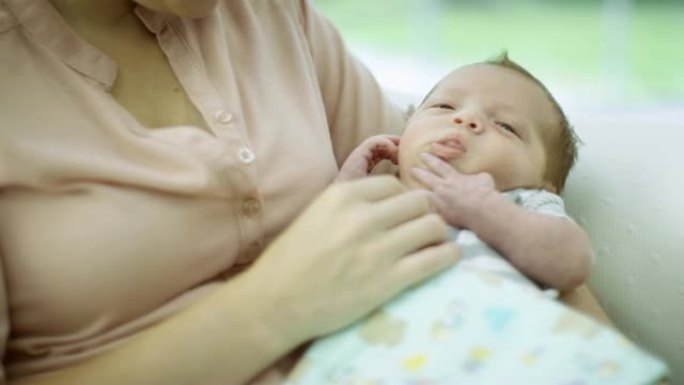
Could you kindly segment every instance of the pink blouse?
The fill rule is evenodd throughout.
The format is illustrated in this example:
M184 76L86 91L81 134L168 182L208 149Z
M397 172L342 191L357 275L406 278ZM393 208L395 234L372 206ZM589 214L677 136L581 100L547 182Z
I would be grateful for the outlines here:
M74 33L47 0L0 0L0 269L0 351L5 353L0 383L65 367L115 347L132 335L167 318L215 289L220 283L254 260L268 243L331 181L343 160L364 137L381 132L399 132L405 123L402 113L383 98L380 89L367 70L347 52L335 29L304 0L223 0L211 16L193 21L166 16L138 7L135 13L155 36L180 82L210 129L187 126L146 129L108 93L117 77L117 64Z

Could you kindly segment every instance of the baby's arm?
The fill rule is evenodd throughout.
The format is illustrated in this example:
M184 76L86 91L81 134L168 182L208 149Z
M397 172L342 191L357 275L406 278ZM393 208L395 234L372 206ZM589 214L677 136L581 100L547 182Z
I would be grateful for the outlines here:
M466 228L476 233L480 239L496 249L523 273L532 279L561 290L573 289L582 283L588 275L590 266L591 248L587 235L577 224L566 218L530 211L511 202L495 190L493 180L489 174L463 175L439 159L428 155L423 160L435 173L415 168L413 174L433 191L434 201L437 210L451 226Z
M507 200L503 195L491 190L472 200L471 208L463 211L465 227L476 233L478 237L496 249L524 274L534 280L562 290L570 290L580 285L587 277L589 273L591 251L588 238L582 229L574 222L566 218L530 211Z

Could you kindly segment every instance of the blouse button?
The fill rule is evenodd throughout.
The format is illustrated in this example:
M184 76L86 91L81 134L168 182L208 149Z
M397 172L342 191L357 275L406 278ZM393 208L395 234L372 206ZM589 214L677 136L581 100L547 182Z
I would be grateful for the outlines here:
M251 198L247 199L242 202L242 208L243 212L245 215L250 216L254 215L259 212L259 211L261 207L259 201L255 199Z
M249 164L253 162L255 158L254 154L250 149L246 147L242 147L238 152L238 156L241 162L245 164Z
M219 123L226 124L231 122L233 118L233 114L227 111L221 110L215 113L214 117Z

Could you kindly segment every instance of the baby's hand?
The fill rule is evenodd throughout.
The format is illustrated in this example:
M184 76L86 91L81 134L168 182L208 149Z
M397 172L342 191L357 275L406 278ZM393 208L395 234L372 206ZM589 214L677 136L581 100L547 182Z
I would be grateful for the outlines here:
M412 168L412 173L414 177L432 191L432 202L437 213L442 216L449 225L459 228L469 228L468 224L469 220L479 207L483 199L495 191L495 184L491 175L487 173L470 174L463 174L456 170L448 163L430 154L421 154L421 158L429 170L416 167Z
M392 135L376 135L368 138L361 143L349 156L345 161L333 183L354 180L368 176L375 166L381 161L387 159L396 165L398 162L398 149L400 137Z

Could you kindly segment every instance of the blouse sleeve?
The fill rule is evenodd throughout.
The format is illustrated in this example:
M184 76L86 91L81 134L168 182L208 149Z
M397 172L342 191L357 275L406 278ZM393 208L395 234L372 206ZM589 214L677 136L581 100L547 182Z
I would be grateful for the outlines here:
M349 153L364 139L369 136L382 133L400 135L403 131L406 120L405 114L385 96L377 82L368 69L348 51L337 30L332 23L315 10L308 0L300 0L303 25L314 62L317 78L321 92L333 143L336 160L341 165Z

